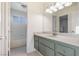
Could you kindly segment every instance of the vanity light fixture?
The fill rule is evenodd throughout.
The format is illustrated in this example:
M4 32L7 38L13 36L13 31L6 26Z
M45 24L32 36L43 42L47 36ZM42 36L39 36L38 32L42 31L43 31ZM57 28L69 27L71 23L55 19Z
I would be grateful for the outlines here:
M58 11L56 7L52 6L51 5L50 9L55 12L57 12Z
M49 6L49 9L46 9L46 12L50 13L57 12L57 11L62 9L67 6L71 6L72 4L72 2L57 2L53 5Z

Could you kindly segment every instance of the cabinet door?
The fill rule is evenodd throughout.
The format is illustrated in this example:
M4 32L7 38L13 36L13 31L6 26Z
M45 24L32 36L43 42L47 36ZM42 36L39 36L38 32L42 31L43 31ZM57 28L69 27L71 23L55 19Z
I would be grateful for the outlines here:
M38 50L38 37L36 36L34 36L34 48Z
M39 50L38 49L38 41L35 41L34 45L35 49Z
M45 46L40 43L39 44L39 52L45 56L46 55L46 51Z
M38 36L35 36L34 34L34 40L37 41L38 41Z

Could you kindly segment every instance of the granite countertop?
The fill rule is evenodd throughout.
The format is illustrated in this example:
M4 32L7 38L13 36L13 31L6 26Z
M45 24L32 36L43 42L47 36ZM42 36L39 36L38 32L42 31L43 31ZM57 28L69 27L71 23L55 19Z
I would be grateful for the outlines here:
M50 33L36 33L33 35L35 35L49 39L58 41L62 42L73 45L78 46L79 46L79 38L66 36L60 35L59 34L55 36L54 36Z

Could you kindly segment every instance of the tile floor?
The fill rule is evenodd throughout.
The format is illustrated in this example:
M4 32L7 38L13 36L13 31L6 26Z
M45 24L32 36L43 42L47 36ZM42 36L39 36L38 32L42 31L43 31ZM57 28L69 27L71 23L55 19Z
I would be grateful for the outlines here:
M33 51L35 52L32 52L26 55L29 56L44 56L37 51Z
M19 48L15 48L11 49L10 54L10 56L42 56L42 54L41 54L37 51L32 52L27 54L26 52L26 48L25 47L21 47Z

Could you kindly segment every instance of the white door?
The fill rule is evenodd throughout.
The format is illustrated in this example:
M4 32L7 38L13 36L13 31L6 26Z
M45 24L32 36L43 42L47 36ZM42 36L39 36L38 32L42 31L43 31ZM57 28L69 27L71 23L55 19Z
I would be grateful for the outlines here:
M8 55L9 47L10 33L9 35L10 29L10 24L9 26L10 22L10 4L6 2L0 2L0 56L4 56Z

